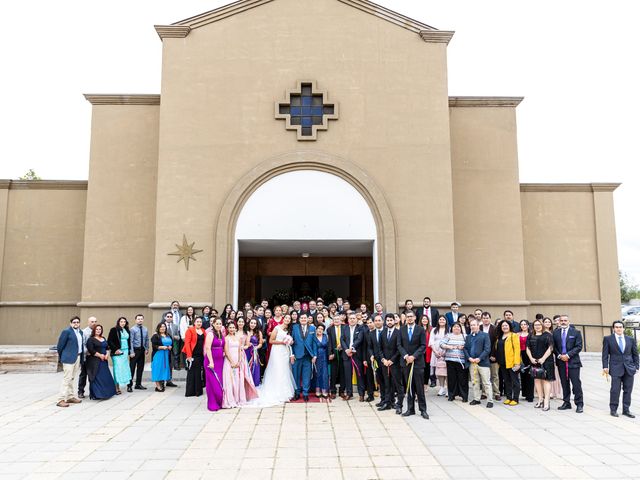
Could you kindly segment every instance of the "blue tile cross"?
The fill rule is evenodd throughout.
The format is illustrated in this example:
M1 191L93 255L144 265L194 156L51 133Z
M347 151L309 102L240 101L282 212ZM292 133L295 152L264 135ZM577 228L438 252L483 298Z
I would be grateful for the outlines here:
M318 91L315 87L315 82L309 81L300 81L297 89L287 92L287 97L284 101L276 102L276 118L281 119L285 119L287 124L286 128L290 130L297 130L299 140L315 140L317 129L327 130L328 126L328 120L338 118L337 113L337 104L328 101L326 92Z

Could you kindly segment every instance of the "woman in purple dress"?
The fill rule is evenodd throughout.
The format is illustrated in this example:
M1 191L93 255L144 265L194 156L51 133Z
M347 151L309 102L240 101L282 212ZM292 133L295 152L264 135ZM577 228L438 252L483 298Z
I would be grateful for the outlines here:
M211 334L206 336L204 350L205 354L204 358L205 382L205 386L207 397L207 406L210 411L216 411L222 408L223 392L223 385L222 381L223 375L224 353L224 338L221 319L217 318L213 324Z
M245 327L245 332L249 339L250 346L245 350L250 374L251 374L256 388L260 383L260 362L258 354L263 344L263 337L256 318L251 318L247 323Z

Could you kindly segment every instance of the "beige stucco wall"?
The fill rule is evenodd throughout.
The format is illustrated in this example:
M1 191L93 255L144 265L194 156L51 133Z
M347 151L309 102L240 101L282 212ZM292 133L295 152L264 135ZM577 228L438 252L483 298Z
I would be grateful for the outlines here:
M467 303L481 304L492 301L503 301L515 305L525 300L523 239L518 168L515 107L454 107L450 109L451 127L451 156L453 176L453 195L455 235L455 274L458 300ZM452 277L454 272L450 271L447 276Z
M83 263L83 244L86 197L86 182L16 182L0 190L0 199L4 199L4 203L0 203L0 212L6 211L3 229L3 256L0 295L0 343L49 343L56 331L78 312L76 304L80 298Z
M609 330L598 326L607 326L620 317L620 302L618 278L618 267L612 192L617 185L587 185L560 186L522 185L522 200L523 232L525 257L525 275L527 298L532 304L528 309L531 319L539 312L548 316L564 313L569 314L574 324L594 325L586 328L587 348L592 351L601 348L601 334Z
M177 295L190 302L213 296L217 305L232 299L221 297L219 289L213 292L212 280L221 260L213 258L214 226L223 201L237 180L276 154L299 151L326 152L362 167L384 192L397 226L398 293L416 295L428 289L434 296L451 298L456 288L447 272L454 269L446 61L446 44L424 43L419 35L336 1L301 2L294 0L279 0L191 31L186 38L164 38L160 140L154 302L165 302ZM320 132L316 142L298 142L294 132L286 131L284 122L274 120L274 102L283 98L287 88L294 88L298 79L313 79L340 105L340 120L330 123L329 132ZM203 250L189 272L166 257L184 232ZM191 183L195 174L204 188L195 188L187 194L171 189L172 185ZM416 270L415 265L430 265L427 271ZM429 178L429 193L424 192L424 179Z
M158 125L159 106L155 105L94 105L92 119L91 153L87 202L87 220L84 238L84 267L82 293L82 306L107 305L111 302L148 305L152 299L155 234L155 212L157 173ZM183 192L177 183L169 187Z

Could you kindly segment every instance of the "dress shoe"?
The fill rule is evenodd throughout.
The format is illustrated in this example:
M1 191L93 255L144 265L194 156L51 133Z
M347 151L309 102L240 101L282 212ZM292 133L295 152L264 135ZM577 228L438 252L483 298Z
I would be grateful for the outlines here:
M493 408L493 403L489 401L490 402L487 402L486 408Z
M500 401L502 397L500 397L502 396L497 394L495 395L494 396L494 400L499 401Z
M148 388L141 385L135 385L135 387L134 388L138 390L145 390Z
M451 398L453 397L449 397L448 400L449 401L451 402L455 400L455 397Z
M571 409L571 405L568 403L563 403L562 405L558 407L558 410L567 410Z
M176 387L178 386L171 381L168 381L166 384L166 386L172 387Z
M583 407L581 406L577 406L576 409L576 413L583 413Z
M409 410L405 411L407 412L402 413L402 415L400 416L406 417L410 416L415 415L415 411Z
M382 405L376 410L380 411L383 411L392 409L392 406L387 404L388 405Z
M473 401L469 402L469 405L479 405L480 403L480 401L475 400L471 400Z
M436 382L432 381L429 386L432 388L436 387Z
M462 401L462 403L466 403L469 401L465 398L463 398Z
M627 417L630 418L635 418L635 415L633 414L629 411L623 411L622 415Z
M79 404L83 401L72 397L66 401L66 403L71 404Z
M303 398L304 402L308 402L309 400L309 396L305 394L304 396L303 394Z
M336 399L336 395L335 393L331 393L329 396L330 399Z
M364 396L360 395L359 398L359 402L364 402L365 398L364 400Z
M344 401L348 401L353 399L353 395L345 395L343 398Z
M377 403L376 402L375 407L379 407L383 405L384 403L385 402L381 401Z
M481 395L481 400L483 400L487 399L487 396L484 394Z
M78 393L78 398L82 399L86 398L85 397L84 393Z
M402 415L402 408L398 407L395 409L395 413L398 415Z
M293 400L294 401L296 401L300 399L300 394L296 392L294 395Z
M615 411L611 411L610 414L613 417L619 417L619 414Z
M131 393L133 390L131 385L128 385L127 388L127 392Z
M374 401L374 397L373 396L369 396L366 398L366 402L370 402Z
M61 407L69 407L69 405L66 401L60 400L56 405L56 406Z
M423 419L429 420L429 416L426 411L422 411L424 412L420 412L422 413L420 414Z

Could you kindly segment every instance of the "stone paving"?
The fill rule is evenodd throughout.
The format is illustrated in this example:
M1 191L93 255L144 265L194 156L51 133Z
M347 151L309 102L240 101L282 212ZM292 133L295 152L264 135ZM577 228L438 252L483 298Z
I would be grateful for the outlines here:
M640 421L608 416L608 384L600 375L599 361L586 358L582 376L586 400L585 412L580 416L573 411L559 412L555 408L560 402L552 401L552 411L542 412L526 402L515 408L497 404L492 410L435 397L434 388L428 391L429 422L418 417L402 418L390 411L380 412L367 403L336 401L330 404L288 404L284 407L264 409L235 409L211 413L206 410L206 398L184 398L184 386L161 393L137 391L100 402L88 401L62 410L54 405L62 374L0 374L0 479L147 479L294 479L407 479L588 478L609 479L640 478Z

